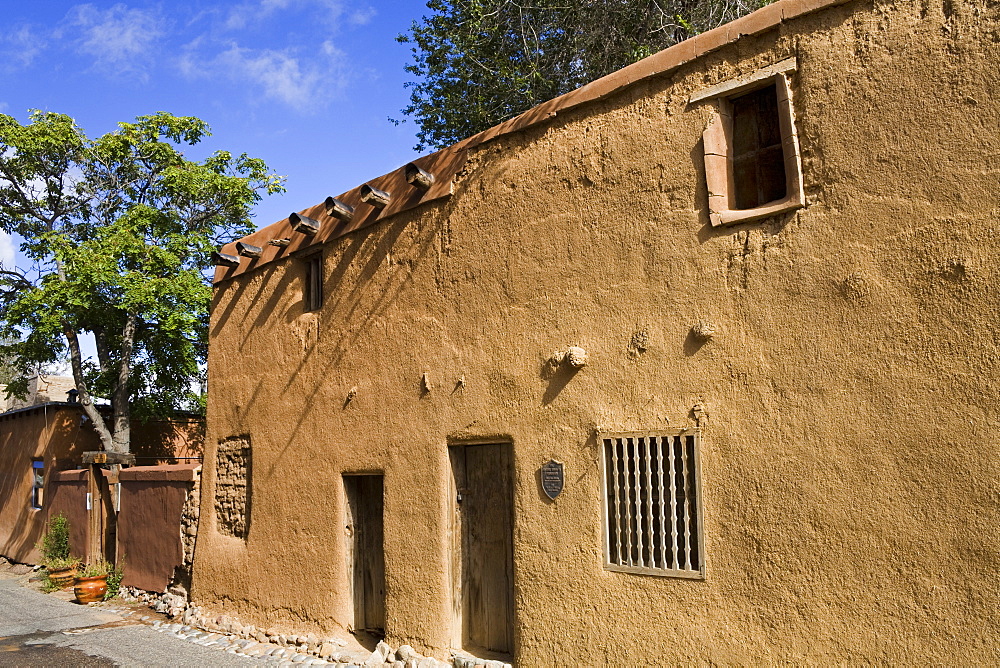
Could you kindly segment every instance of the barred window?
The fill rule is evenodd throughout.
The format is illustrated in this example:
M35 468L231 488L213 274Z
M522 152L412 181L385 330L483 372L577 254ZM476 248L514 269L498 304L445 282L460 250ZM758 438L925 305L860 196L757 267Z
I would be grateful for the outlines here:
M305 270L304 310L308 312L321 309L323 302L323 257L321 253L316 253L304 258Z
M698 449L699 434L695 431L685 430L668 433L636 433L603 435L603 461L605 492L605 567L610 570L679 577L700 578L705 575Z

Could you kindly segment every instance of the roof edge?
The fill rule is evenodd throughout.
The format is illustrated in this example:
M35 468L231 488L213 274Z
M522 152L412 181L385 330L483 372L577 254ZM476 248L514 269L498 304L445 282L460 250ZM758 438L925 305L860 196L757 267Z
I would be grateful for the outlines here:
M743 37L757 35L773 29L785 22L828 8L848 3L852 0L778 0L749 14L683 41L567 93L540 104L506 121L431 154L416 159L413 163L449 181L447 186L440 182L426 194L409 193L405 201L376 211L365 210L351 225L345 225L325 214L320 203L298 213L323 220L325 229L315 237L306 238L293 234L288 220L279 220L241 239L264 249L262 256L251 258L235 267L217 266L213 281L215 285L311 246L323 243L377 223L420 204L451 196L450 180L463 168L469 150L503 136L550 121L558 115L590 103L611 97L638 83L670 73L691 62L731 44ZM403 178L403 167L367 182L383 189L398 188ZM291 246L287 248L268 247L269 239L292 238ZM337 197L355 205L359 187ZM235 241L222 247L222 253L236 254Z
M468 149L504 135L539 124L577 107L615 95L640 82L670 73L689 63L735 42L745 36L752 36L766 32L790 20L831 7L846 4L852 0L778 0L749 14L683 41L589 83L579 88L543 103L513 118L455 144L455 148Z

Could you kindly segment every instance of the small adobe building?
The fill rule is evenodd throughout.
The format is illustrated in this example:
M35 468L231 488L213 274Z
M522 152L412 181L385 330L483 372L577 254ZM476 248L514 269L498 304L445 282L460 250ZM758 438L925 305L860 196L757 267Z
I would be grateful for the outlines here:
M84 452L102 450L101 441L80 404L74 401L52 401L57 394L50 388L72 387L58 377L49 378L49 392L37 391L34 383L26 400L12 399L9 404L12 408L0 413L0 555L16 562L36 564L43 560L39 547L49 517L62 513L71 521L71 554L86 557L87 517L87 471L79 469ZM131 548L126 584L144 583L133 576L146 569L145 562L163 559L161 544L182 544L176 528L157 543L148 539L150 534L162 526L149 520L149 513L158 513L165 502L152 491L135 491L141 487L157 487L146 483L151 470L178 467L187 470L182 474L187 481L200 469L205 422L197 415L180 413L168 420L133 421L131 428L131 449L139 466L124 472L125 489L118 493L118 507L122 507L121 494L127 497L125 519L133 528L131 532L144 535L131 543L151 543L154 547ZM184 503L186 491L177 490L171 503L179 506ZM160 569L168 579L172 569L164 566ZM153 495L152 500L137 500L137 495ZM114 540L108 542L108 550L114 549ZM127 525L118 538L129 533Z
M1000 283L1000 6L987 2L781 0L742 19L690 39L482 133L268 227L221 251L211 320L209 394L201 518L191 590L197 604L265 627L370 629L442 659L454 648L509 658L521 665L639 665L673 663L869 662L992 663L999 661L998 398Z

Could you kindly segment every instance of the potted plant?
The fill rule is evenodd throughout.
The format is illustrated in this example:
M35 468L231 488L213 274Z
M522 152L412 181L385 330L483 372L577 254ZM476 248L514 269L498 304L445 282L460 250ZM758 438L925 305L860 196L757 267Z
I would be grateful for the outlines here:
M113 571L114 567L103 559L85 566L78 574L74 582L74 591L77 601L82 604L103 601L108 588L107 582L109 573Z
M74 557L54 557L46 560L45 567L48 581L52 589L61 589L73 584L75 578L77 577L80 560Z
M74 582L74 592L78 602L83 604L111 599L118 594L124 571L124 564L116 565L104 560L100 560L85 566L79 573Z
M48 582L47 586L51 589L63 588L71 584L76 576L80 559L70 556L69 535L70 526L68 520L61 512L49 519L46 525L46 530L38 547L42 553L44 560Z

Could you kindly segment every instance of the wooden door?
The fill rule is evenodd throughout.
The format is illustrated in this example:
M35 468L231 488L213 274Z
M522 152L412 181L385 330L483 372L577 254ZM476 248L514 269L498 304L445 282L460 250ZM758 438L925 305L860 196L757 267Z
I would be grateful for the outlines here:
M348 574L352 592L354 628L379 634L384 633L385 621L385 582L383 513L384 507L384 484L382 475L352 475L344 477L347 516L346 521Z
M453 551L461 552L454 561L460 568L460 586L456 588L456 612L461 619L456 621L462 632L463 647L506 653L513 653L514 604L512 528L513 524L512 481L512 456L510 444L478 444L451 448L455 486L456 525L454 530Z

